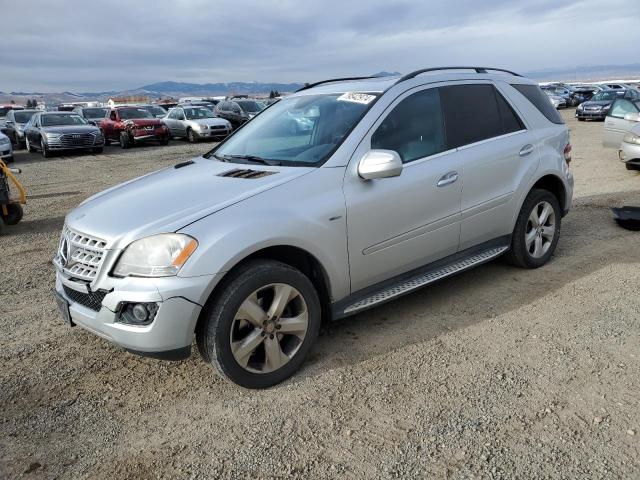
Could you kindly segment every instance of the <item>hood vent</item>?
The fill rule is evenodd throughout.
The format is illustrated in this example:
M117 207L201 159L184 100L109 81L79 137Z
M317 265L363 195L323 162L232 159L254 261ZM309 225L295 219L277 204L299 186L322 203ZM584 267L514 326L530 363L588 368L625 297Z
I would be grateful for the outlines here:
M255 179L260 178L274 174L277 172L257 170L247 169L234 169L217 175L221 177L226 177L248 179Z

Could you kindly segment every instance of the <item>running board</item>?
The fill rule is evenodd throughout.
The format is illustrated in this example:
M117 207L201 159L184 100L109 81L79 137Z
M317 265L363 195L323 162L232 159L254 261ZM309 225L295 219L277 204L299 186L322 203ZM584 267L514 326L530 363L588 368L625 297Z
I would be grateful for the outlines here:
M501 255L509 249L508 245L488 249L481 252L412 278L406 279L400 283L377 292L346 307L343 311L343 315L349 315L385 302L445 278L476 266L491 260Z

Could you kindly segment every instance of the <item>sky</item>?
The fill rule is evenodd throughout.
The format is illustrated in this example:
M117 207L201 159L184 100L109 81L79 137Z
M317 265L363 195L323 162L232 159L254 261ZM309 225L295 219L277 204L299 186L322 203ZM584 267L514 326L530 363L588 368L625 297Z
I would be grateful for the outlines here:
M309 82L332 77L369 75L383 70L405 72L424 67L467 64L507 68L522 72L582 65L611 65L637 63L640 40L640 0L355 0L266 0L168 0L91 2L72 0L0 0L3 39L0 43L0 91L89 92L131 89L161 81L208 83L239 81L282 82Z

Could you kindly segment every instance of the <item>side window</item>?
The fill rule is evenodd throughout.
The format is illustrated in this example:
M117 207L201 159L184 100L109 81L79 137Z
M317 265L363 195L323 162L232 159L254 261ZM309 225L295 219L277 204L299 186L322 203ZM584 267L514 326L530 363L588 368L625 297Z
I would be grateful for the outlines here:
M492 138L503 134L502 121L498 109L494 87L489 84L479 84L475 85L457 85L441 87L441 93L447 136L447 143L449 148L455 148Z
M532 104L551 122L557 124L564 124L562 118L548 98L537 85L527 84L512 84L511 86L514 88L520 93Z
M413 94L401 101L386 117L371 137L371 148L393 150L397 152L404 163L429 156L446 150L446 144L439 89L431 88Z
M638 109L636 107L631 101L624 99L615 100L611 109L610 108L609 116L617 118L624 118L626 114L633 113L638 113Z
M502 124L502 130L503 134L515 132L526 129L523 122L517 114L504 98L501 93L494 88L495 93Z
M115 121L117 120L117 116L115 111L111 111L110 116L110 120Z

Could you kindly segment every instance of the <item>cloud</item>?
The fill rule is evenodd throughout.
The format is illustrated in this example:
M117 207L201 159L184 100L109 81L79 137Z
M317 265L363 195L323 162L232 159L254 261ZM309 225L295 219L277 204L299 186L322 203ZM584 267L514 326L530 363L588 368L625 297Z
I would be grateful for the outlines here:
M311 81L327 77L369 74L382 70L407 71L425 66L461 64L483 64L527 71L544 68L583 65L634 63L640 34L637 24L640 13L638 0L610 0L605 4L595 0L492 0L480 2L473 0L393 1L372 0L355 2L333 0L300 2L291 0L257 1L156 0L152 3L115 0L107 2L65 1L52 8L51 1L35 0L21 2L0 0L3 22L3 40L0 52L0 90L69 90L80 91L119 90L167 80L203 83L225 81Z

